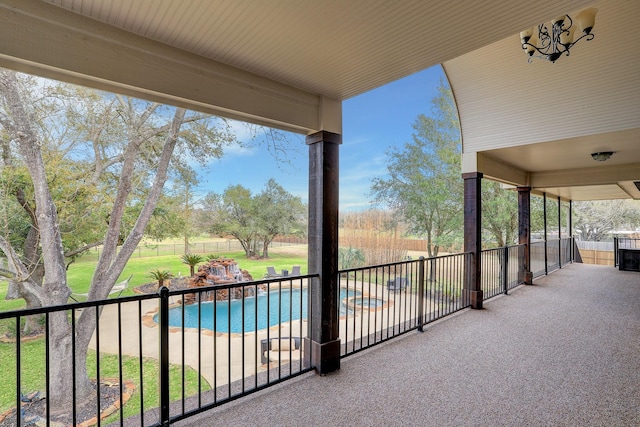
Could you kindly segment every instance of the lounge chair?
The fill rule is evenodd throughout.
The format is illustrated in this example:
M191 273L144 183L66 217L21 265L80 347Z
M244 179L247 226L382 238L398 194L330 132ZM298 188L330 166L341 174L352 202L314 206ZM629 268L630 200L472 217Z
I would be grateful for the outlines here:
M282 277L282 274L277 273L274 266L268 266L267 268L267 272L264 277L265 278L275 278Z
M128 286L133 274L132 274L125 280L115 284L112 289L109 293L109 297L110 296L117 293L116 298L120 297L122 293ZM87 300L89 293L73 293L70 297L74 302L79 302L78 297L82 297L83 300Z
M395 278L387 281L387 287L389 292L394 291L394 292L404 290L407 286L408 283L407 278L403 277L397 277Z
M269 362L288 362L291 360L297 360L301 358L301 339L298 337L283 337L279 338L274 338L261 340L261 360L262 364L266 364Z
M294 265L291 270L290 275L295 276L301 275L301 267L298 265Z

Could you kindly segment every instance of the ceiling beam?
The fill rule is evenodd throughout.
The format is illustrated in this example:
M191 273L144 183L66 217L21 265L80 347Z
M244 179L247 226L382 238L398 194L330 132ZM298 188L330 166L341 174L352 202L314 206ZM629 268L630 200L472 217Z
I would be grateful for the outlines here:
M341 115L341 102L321 97L278 82L135 35L38 0L4 0L0 5L0 66L53 79L160 102L225 117L307 134L319 130L341 133L341 120L336 118L337 111Z
M580 169L550 171L531 173L530 178L531 186L535 188L581 186L615 184L625 181L636 181L640 180L640 164L632 164L628 165L617 165L605 167L584 168Z

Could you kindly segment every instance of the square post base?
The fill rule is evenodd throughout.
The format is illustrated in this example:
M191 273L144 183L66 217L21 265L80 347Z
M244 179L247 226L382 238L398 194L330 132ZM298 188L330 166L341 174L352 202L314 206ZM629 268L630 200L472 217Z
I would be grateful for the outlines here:
M340 338L326 343L319 343L308 338L305 338L305 343L310 350L309 354L311 367L312 365L318 374L323 375L333 372L340 369Z
M471 291L470 292L470 304L472 309L483 309L483 291L481 290L473 290Z
M526 285L532 285L533 279L533 273L529 271L525 272L519 272L519 277L520 281Z

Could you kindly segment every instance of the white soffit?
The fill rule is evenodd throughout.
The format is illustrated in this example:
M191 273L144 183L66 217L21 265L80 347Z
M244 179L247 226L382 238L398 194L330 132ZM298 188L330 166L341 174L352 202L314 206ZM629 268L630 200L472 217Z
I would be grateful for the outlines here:
M623 0L605 0L591 4L598 9L594 30L595 40L581 41L572 48L570 57L564 56L552 63L536 59L530 65L520 45L518 34L446 62L444 66L455 94L461 120L463 139L463 151L468 152L479 152L491 149L566 139L597 134L601 135L622 130L640 128L640 57L625 41L640 17L640 2ZM565 11L574 16L579 9Z
M333 104L332 112L337 112L341 101L494 42L517 32L531 23L556 14L558 10L573 9L588 4L587 0L540 0L534 9L518 0L496 0L489 2L418 0L318 0L314 1L286 0L182 0L0 0L0 65L59 79L149 98L225 116L303 132L318 131L325 121L323 105Z
M565 200L581 201L602 200L625 199L630 199L630 194L619 185L615 184L610 185L590 186L556 187L542 188L536 188L536 192L545 192L560 197Z

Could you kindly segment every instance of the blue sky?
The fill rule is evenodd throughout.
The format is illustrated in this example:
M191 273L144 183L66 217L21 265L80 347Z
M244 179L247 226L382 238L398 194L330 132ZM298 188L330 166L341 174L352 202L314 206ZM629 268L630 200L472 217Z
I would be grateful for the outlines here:
M419 113L429 115L431 111L431 99L435 96L437 87L444 74L440 66L436 66L343 102L343 132L340 150L340 211L364 210L371 206L369 192L372 178L385 175L385 152L391 146L398 146L412 140L413 125ZM212 191L221 194L227 186L239 184L251 190L254 194L261 191L268 179L273 178L290 193L301 197L306 203L308 196L308 149L304 141L304 136L291 134L287 145L286 162L274 158L263 145L250 149L231 149L223 158L212 163L208 171L202 174L200 190L203 194ZM238 125L238 135L240 139L247 138L244 130Z

